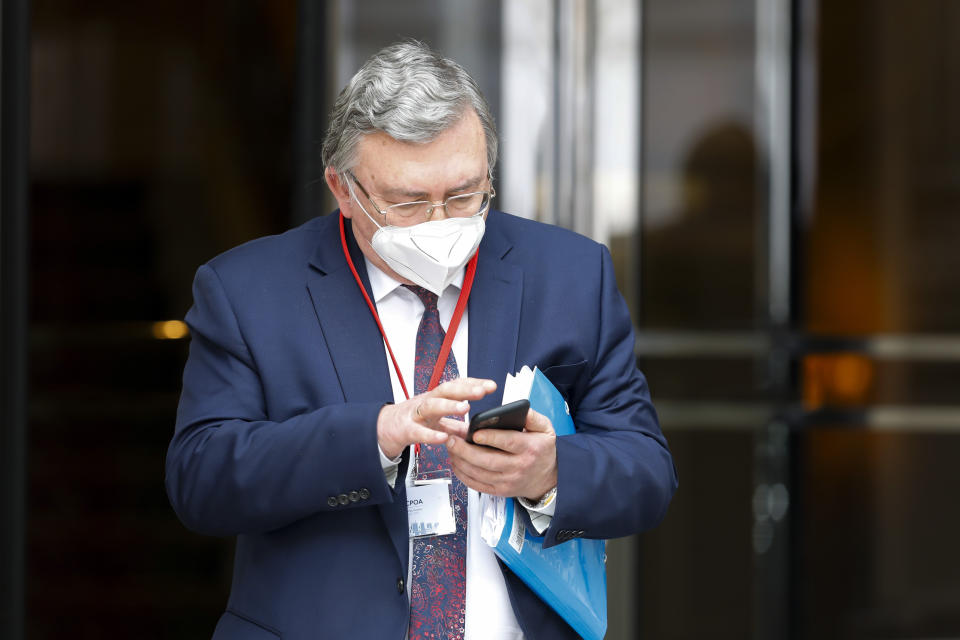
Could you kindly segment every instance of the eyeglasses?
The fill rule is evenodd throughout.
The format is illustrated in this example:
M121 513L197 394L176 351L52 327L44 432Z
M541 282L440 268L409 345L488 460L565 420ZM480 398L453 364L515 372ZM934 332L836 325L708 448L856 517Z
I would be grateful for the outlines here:
M402 222L414 219L429 219L436 208L443 207L447 215L451 217L468 217L480 214L489 208L490 202L495 193L493 189L489 191L480 191L452 196L439 203L424 200L401 203L387 206L383 210L375 203L369 193L351 172L347 170L348 175L361 191L377 212L383 216L387 225L392 224L391 219Z

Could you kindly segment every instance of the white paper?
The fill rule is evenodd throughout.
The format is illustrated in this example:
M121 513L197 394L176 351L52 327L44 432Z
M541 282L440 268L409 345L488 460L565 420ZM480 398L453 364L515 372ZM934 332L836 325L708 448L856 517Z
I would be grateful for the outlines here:
M534 370L525 364L517 374L508 374L504 382L502 404L507 404L516 400L528 398L531 390L534 378Z
M505 525L505 513L506 509L505 498L497 496L492 496L485 494L480 494L481 525L480 530L481 537L490 547L496 547Z

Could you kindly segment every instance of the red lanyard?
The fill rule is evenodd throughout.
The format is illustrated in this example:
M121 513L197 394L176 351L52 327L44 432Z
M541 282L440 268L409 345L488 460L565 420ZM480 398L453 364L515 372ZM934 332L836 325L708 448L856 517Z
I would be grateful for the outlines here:
M451 349L453 340L466 307L475 274L478 258L478 252L468 261L462 288L451 320L428 386L428 391L436 387L442 374ZM398 364L384 330L375 307L363 285L349 253L345 235L344 218L341 212L339 221L342 246L347 263L374 318L383 338L402 389L407 399L410 397Z

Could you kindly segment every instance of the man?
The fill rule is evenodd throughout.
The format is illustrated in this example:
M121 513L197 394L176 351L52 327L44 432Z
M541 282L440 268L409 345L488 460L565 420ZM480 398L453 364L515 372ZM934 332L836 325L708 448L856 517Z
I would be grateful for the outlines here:
M609 538L628 535L658 524L676 487L675 470L633 353L632 327L605 247L572 233L490 209L497 139L489 108L465 70L418 43L406 42L383 49L362 67L337 99L323 150L326 180L339 205L339 213L318 218L282 235L256 240L219 256L198 270L188 321L193 336L175 432L167 458L167 490L174 508L187 526L201 533L238 536L231 597L214 638L433 638L534 639L577 637L561 618L500 563L479 537L478 492L518 498L551 546L578 536ZM567 399L578 433L557 438L548 419L531 411L523 432L483 430L468 444L463 418L501 403L498 382L524 365L538 366ZM416 505L423 500L451 516L449 530L423 537Z

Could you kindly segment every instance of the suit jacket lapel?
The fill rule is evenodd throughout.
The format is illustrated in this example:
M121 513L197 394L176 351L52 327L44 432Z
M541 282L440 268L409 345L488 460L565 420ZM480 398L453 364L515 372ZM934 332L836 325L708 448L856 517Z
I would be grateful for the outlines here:
M307 286L346 402L392 401L392 389L381 334L344 258L335 220L319 236L320 242L310 264ZM353 238L348 220L346 232L353 262L369 295L370 286L362 254Z
M501 234L496 223L499 212L491 211L488 217L487 231L481 244L477 270L468 305L469 315L469 352L468 368L470 377L493 379L498 385L497 392L471 405L471 414L501 404L503 382L507 373L515 373L523 286L522 269L503 260L512 248L512 243Z
M319 245L311 261L307 284L317 317L346 402L389 402L393 400L392 386L381 334L344 258L335 217L340 216L337 211L323 233L319 234ZM408 535L404 475L406 465L402 463L393 502L377 505L399 557L406 564L408 556ZM353 236L349 221L346 221L346 232L351 258L369 296L371 291L363 256Z

